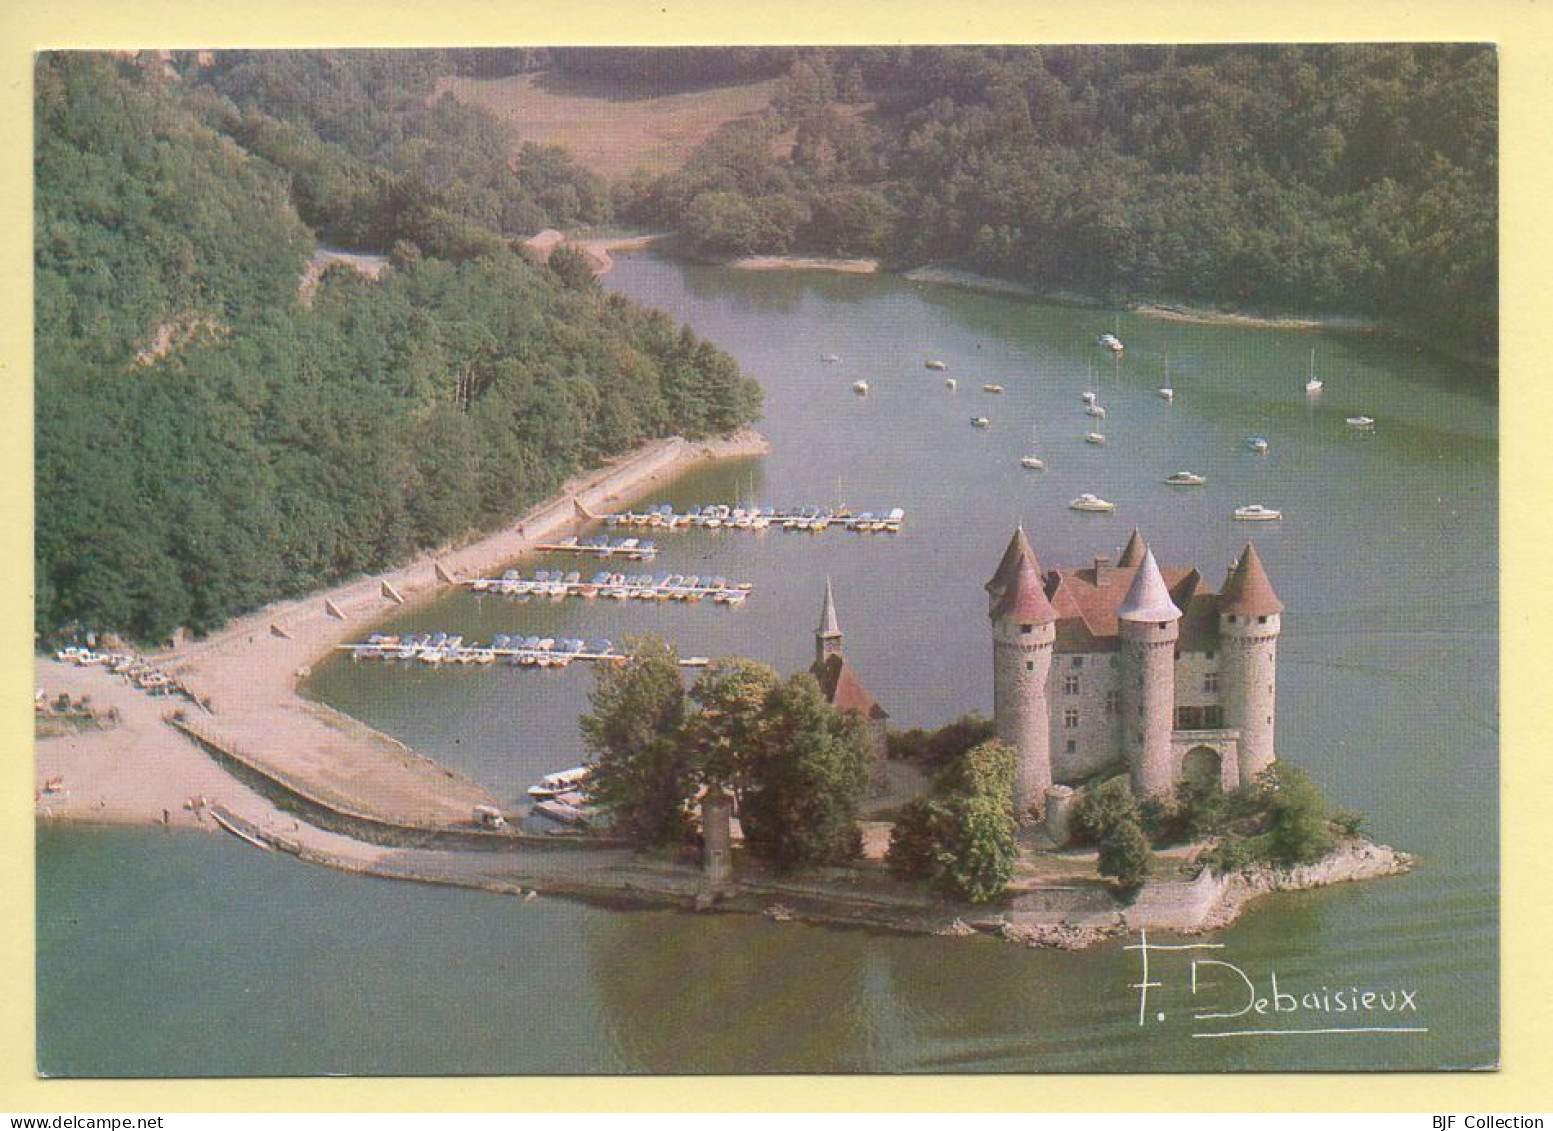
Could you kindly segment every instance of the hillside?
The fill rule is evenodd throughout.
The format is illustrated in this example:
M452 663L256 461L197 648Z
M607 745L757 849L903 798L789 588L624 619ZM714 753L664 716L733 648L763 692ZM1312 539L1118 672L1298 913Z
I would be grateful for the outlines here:
M676 170L717 130L731 122L748 119L768 106L781 80L666 90L658 83L620 81L546 71L495 78L443 77L434 94L450 93L461 102L488 110L511 129L517 141L562 146L582 167L613 181L640 170L656 175Z
M1077 290L1115 301L1177 299L1232 310L1290 310L1377 315L1491 356L1497 333L1497 60L1489 46L1437 45L965 48L858 48L799 52L767 110L719 130L676 172L615 187L615 212L645 225L678 227L702 253L717 257L796 252L880 257L900 267L936 262L1050 290Z
M156 642L183 625L202 633L249 609L502 522L546 495L573 471L657 436L726 433L759 413L760 391L727 356L660 315L534 264L467 209L466 183L451 175L438 187L341 149L302 148L362 177L314 180L309 208L348 216L343 199L363 184L422 204L390 211L398 232L389 268L374 281L343 265L322 270L303 303L298 288L315 239L286 193L296 176L207 124L244 120L212 109L208 87L100 54L51 53L36 62L36 612L42 634L72 623ZM265 131L318 138L304 107L272 105ZM341 119L371 120L365 107L341 107Z

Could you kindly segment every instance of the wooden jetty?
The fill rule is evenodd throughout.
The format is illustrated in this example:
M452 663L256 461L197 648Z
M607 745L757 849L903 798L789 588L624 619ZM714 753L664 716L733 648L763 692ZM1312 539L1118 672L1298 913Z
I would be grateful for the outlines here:
M603 521L612 526L643 527L668 530L709 529L810 531L815 532L833 529L870 533L900 533L906 513L899 506L880 512L856 512L849 508L766 508L714 504L695 508L686 512L677 512L668 504L657 504L646 509L606 515Z

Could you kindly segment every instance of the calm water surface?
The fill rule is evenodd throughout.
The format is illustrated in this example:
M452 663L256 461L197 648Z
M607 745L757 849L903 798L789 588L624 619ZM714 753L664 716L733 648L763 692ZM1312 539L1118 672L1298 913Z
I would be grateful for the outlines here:
M1146 1026L1138 1026L1137 957L1117 944L1077 955L1026 951L990 941L908 938L729 917L609 910L554 899L523 905L492 896L349 877L194 834L65 830L40 832L39 1062L55 1074L1167 1070L1480 1066L1497 1060L1497 447L1494 393L1483 379L1384 340L1185 324L1056 308L885 278L738 272L624 255L607 285L673 314L734 354L765 385L769 457L692 472L657 498L683 505L723 500L908 509L900 537L699 532L661 536L657 571L723 574L758 586L743 608L606 602L530 603L460 594L401 618L395 628L612 637L656 630L689 654L746 654L791 671L807 664L825 576L833 578L847 653L898 725L933 725L991 706L989 635L982 588L1015 522L1022 520L1044 565L1076 565L1117 550L1137 523L1164 563L1199 564L1213 585L1251 534L1287 607L1280 659L1279 755L1310 770L1340 804L1365 809L1374 835L1420 856L1413 876L1277 898L1213 939L1259 988L1413 990L1419 1012L1371 1022L1428 1029L1428 1033L1193 1039L1207 1028L1323 1028L1356 1020L1319 1011L1194 1024L1193 1005L1239 1007L1245 994L1231 974L1193 1002L1184 957L1164 958ZM516 799L536 775L581 758L576 722L592 680L586 671L431 669L325 663L309 691ZM1094 381L1108 412L1105 449L1086 445L1078 394ZM1231 509L1253 501L1284 510L1282 524L1232 522ZM1071 513L1065 503L1083 490L1117 502L1114 516ZM1302 391L1312 346L1328 390L1313 402ZM1160 480L1180 468L1207 474L1206 488L1170 489ZM1118 364L1092 343L1114 327L1129 347ZM1354 436L1342 420L1363 411L1380 421L1374 435ZM1158 398L1168 354L1174 404ZM1265 457L1244 449L1252 433L1271 441ZM1028 451L1047 460L1045 473L1017 465Z

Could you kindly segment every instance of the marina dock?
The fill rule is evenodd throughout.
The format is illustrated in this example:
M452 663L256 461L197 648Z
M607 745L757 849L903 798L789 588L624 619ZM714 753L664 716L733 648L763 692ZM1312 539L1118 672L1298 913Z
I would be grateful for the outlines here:
M596 663L624 663L629 657L606 640L591 645L580 639L561 639L496 635L491 644L465 643L462 636L439 633L420 633L403 636L372 634L364 643L336 645L336 650L348 651L355 660L414 661L430 665L488 665L498 663L527 667L566 667L573 662ZM705 668L711 661L706 657L690 657L679 660L680 667Z
M652 542L632 538L612 540L602 537L583 539L572 537L557 542L537 543L534 548L541 551L583 554L603 558L623 558L627 560L642 561L652 560L657 555L657 546Z
M855 512L849 508L770 508L716 504L693 508L686 512L676 512L670 504L658 504L641 510L605 515L603 520L610 525L675 530L692 528L754 530L780 529L816 532L832 528L867 533L900 533L906 512L898 507L879 512Z
M708 597L716 604L741 605L753 590L753 583L731 583L722 577L672 574L632 575L603 571L584 581L580 572L541 571L526 579L516 571L509 571L500 578L475 578L458 582L476 593L524 598L545 597L557 598L572 597L698 602Z

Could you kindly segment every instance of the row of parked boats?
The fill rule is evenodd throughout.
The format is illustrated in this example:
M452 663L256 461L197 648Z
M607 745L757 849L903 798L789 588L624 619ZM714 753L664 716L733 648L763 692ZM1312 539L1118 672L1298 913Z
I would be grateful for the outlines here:
M651 505L644 509L605 516L605 522L611 525L640 526L675 530L688 528L822 531L832 527L860 532L899 533L902 527L905 513L899 506L883 512L854 512L847 508L779 508L717 504L694 507L685 512L676 512L670 503Z
M719 604L737 605L745 601L753 590L753 583L729 582L726 577L662 573L631 575L601 570L586 582L579 571L570 572L539 570L530 578L524 578L517 570L509 570L500 578L475 578L462 583L475 592L505 596L561 598L571 596L590 598L677 600L695 602L708 598Z
M54 656L58 661L71 663L82 667L101 666L123 677L135 686L153 695L177 694L193 700L194 696L178 679L162 671L143 658L132 653L99 652L87 647L71 645L56 651Z
M462 635L437 632L400 635L373 633L364 643L338 645L356 660L417 661L430 665L506 663L519 666L564 667L575 661L623 663L627 657L607 639L589 643L580 638L565 638L496 634L489 645L466 641ZM690 657L680 661L681 666L704 667L710 662L706 657Z
M648 561L656 557L658 549L654 541L634 538L612 539L606 536L596 536L581 538L573 536L554 543L541 543L535 548L545 551L582 554L601 557L619 557L627 560Z

